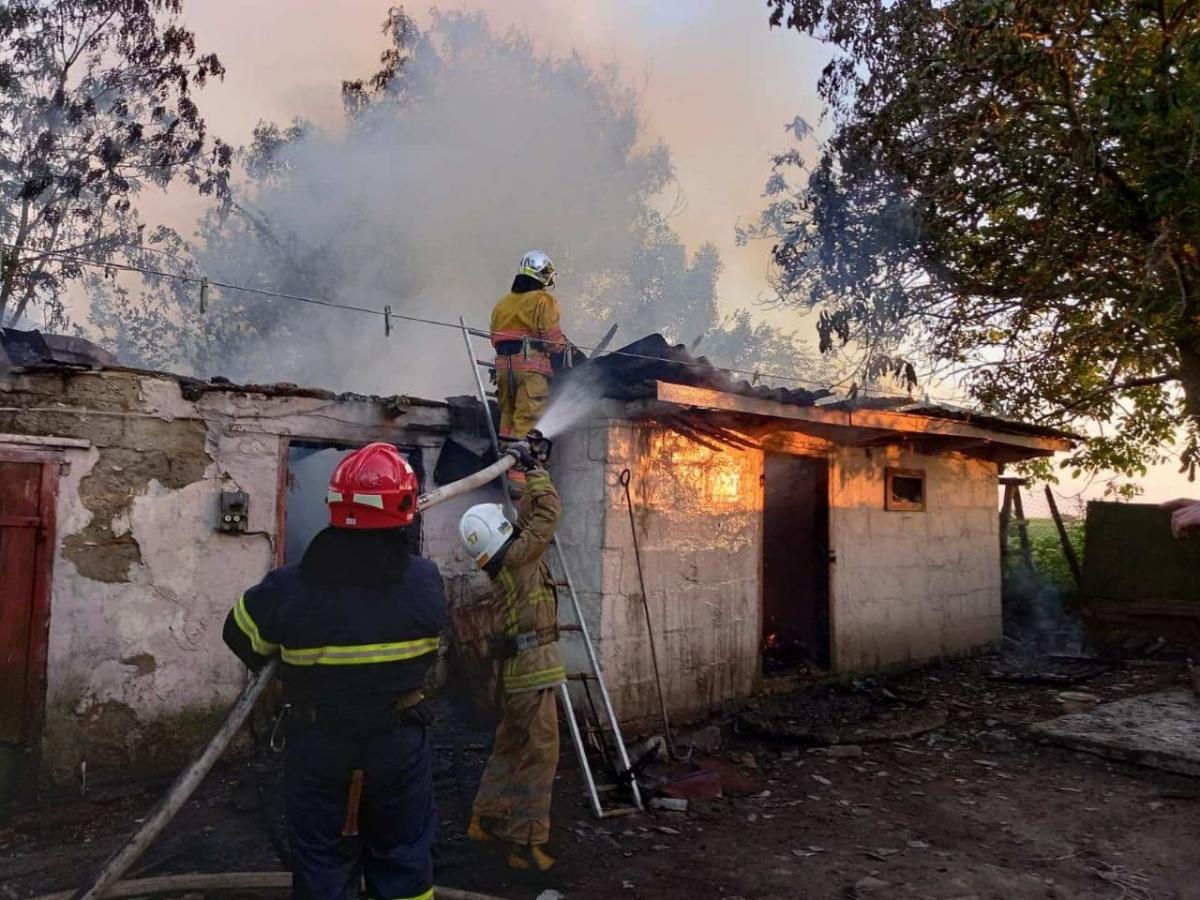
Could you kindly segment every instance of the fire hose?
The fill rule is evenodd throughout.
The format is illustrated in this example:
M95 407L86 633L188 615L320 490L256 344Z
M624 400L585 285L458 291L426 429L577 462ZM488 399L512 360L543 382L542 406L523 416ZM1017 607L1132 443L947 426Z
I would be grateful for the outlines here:
M277 671L280 659L276 656L254 674L234 703L225 720L207 745L187 769L183 771L131 839L107 861L89 888L80 889L70 896L72 900L95 900L110 895L109 891L117 883L180 810L201 783L246 720L260 696ZM515 455L506 454L493 464L456 482L433 489L417 498L417 510L423 511L471 491L502 475L516 463Z
M181 891L209 891L287 889L292 886L292 874L285 872L224 872L220 873L200 873L155 877L116 882L106 894L107 898L131 898L163 893L177 893ZM494 896L450 888L434 886L435 896L440 900L503 900ZM33 900L71 900L73 892L69 890L39 896Z

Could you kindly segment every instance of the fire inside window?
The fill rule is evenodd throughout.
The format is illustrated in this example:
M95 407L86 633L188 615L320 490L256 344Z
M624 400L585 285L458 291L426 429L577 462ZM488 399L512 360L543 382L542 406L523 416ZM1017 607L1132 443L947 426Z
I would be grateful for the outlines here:
M917 469L887 468L886 475L885 509L895 511L924 511L926 502L925 487L925 471Z

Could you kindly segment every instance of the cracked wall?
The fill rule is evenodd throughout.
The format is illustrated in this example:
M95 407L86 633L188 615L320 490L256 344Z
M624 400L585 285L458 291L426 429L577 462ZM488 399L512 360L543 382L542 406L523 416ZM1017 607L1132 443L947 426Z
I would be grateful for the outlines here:
M220 640L225 615L242 591L273 567L279 522L278 493L282 447L288 438L354 443L388 440L417 449L430 473L448 423L448 412L432 403L388 412L379 404L307 396L263 395L231 389L185 395L175 378L119 370L97 372L33 372L0 379L0 434L83 439L92 446L61 449L56 550L52 585L46 715L42 739L42 775L53 783L70 782L85 760L90 779L118 777L136 767L138 774L175 771L208 737L246 681L245 669ZM224 534L213 530L221 490L245 490L251 495L248 534ZM452 578L457 572L448 514L433 510L425 518L426 541Z

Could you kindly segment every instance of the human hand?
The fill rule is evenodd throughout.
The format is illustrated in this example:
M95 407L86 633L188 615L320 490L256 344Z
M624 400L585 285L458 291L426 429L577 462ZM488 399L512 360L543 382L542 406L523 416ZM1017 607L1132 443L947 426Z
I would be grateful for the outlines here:
M538 462L531 449L529 444L524 441L518 441L508 446L504 452L509 455L513 456L516 460L516 468L522 471L537 467Z
M1200 500L1195 500L1184 498L1179 498L1162 504L1164 508L1172 511L1171 526L1174 537L1181 538L1200 533Z

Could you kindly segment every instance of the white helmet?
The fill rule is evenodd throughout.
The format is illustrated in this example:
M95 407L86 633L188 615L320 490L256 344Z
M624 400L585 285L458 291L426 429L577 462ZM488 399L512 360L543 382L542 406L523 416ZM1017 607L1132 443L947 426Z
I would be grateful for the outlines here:
M546 287L553 287L555 283L556 270L551 258L542 250L531 250L522 258L520 266L519 273L530 276Z
M459 530L460 541L467 552L475 561L480 568L484 567L506 543L513 535L513 527L506 517L500 504L492 503L476 504L468 509L460 519Z

